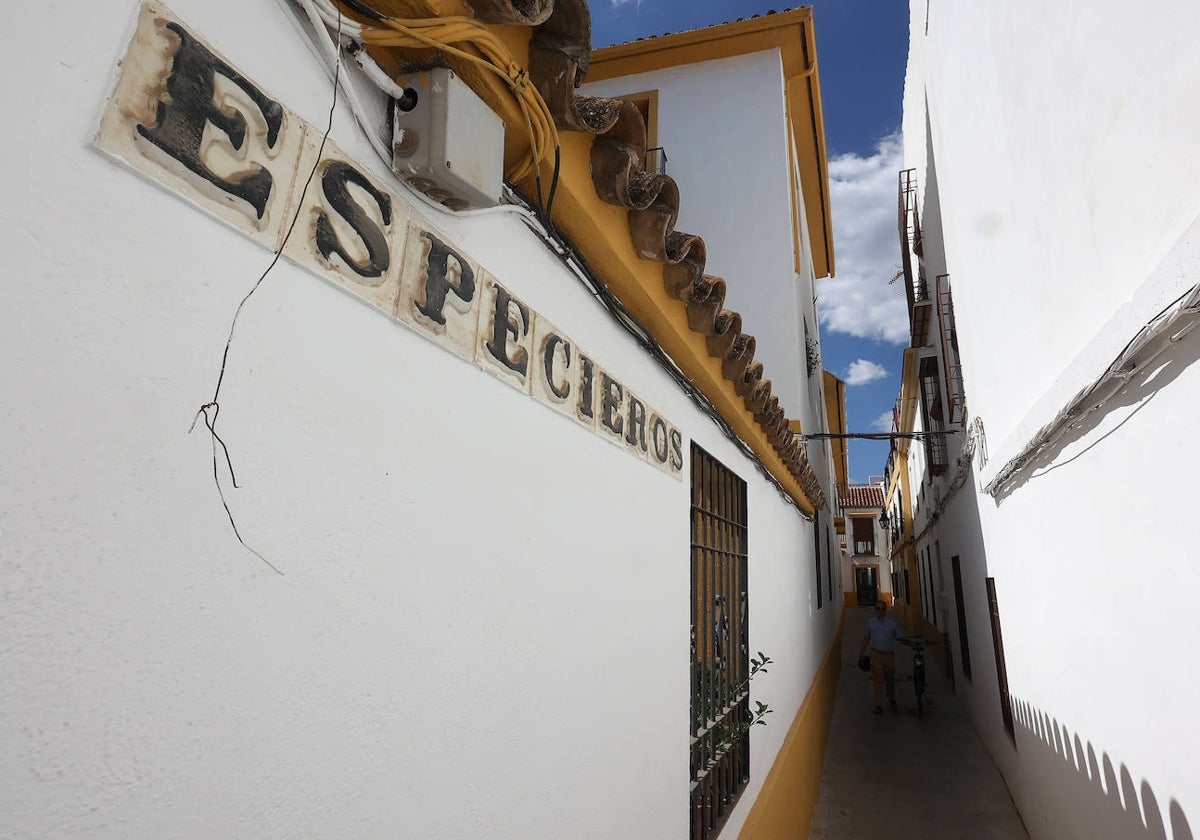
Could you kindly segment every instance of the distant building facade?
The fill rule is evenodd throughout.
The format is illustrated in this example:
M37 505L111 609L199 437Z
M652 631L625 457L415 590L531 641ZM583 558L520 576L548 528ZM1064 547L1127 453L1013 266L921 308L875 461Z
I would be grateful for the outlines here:
M1200 406L1200 333L1195 331L1200 273L1200 114L1182 104L1200 92L1200 57L1189 37L1200 24L1196 6L1175 2L1130 10L1117 4L1018 3L990 5L913 2L904 105L904 170L899 173L897 217L911 329L895 426L918 437L894 445L887 485L891 518L901 517L891 558L906 608L928 635L943 637L957 693L1003 773L1033 839L1192 837L1200 809L1200 737L1194 724L1200 685L1184 662L1196 612L1189 600L1200 580L1183 523L1193 520L1193 477L1200 463L1189 420Z
M883 488L880 484L851 484L844 487L840 495L840 507L846 523L845 534L840 537L842 552L841 570L846 606L870 606L880 599L891 604L893 591L888 554L888 534L880 521L885 512Z

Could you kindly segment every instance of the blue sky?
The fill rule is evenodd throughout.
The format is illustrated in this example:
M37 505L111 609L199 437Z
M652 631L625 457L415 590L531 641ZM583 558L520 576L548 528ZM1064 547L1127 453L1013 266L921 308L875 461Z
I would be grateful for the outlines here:
M907 341L907 315L902 283L888 284L900 262L896 225L896 177L902 161L898 136L908 37L908 0L809 0L813 7L829 163L831 200L834 223L836 278L818 283L824 367L847 381L847 419L850 432L889 430L881 427L898 394L901 352ZM776 0L590 0L593 46L598 47L722 23L789 7ZM858 483L882 472L889 446L884 442L854 441L850 442L850 479Z

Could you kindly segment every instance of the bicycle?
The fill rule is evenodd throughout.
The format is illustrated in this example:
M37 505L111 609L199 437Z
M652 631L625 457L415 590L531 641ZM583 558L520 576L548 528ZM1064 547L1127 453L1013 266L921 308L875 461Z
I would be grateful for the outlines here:
M913 649L913 674L911 678L914 685L914 690L916 697L918 719L923 718L926 683L925 646L937 643L918 637L912 637L899 640Z

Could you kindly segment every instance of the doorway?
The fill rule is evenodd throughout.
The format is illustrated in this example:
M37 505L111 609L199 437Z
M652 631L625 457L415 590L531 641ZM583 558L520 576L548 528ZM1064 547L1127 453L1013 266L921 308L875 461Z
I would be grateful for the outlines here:
M878 566L856 566L854 570L855 574L855 588L857 595L857 606L873 606L878 598Z

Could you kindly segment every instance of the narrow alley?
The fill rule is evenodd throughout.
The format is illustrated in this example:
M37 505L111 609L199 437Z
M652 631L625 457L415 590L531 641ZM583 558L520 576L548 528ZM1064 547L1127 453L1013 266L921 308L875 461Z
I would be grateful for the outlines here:
M901 645L896 657L898 711L873 715L871 676L857 669L857 657L869 612L868 608L846 609L841 673L810 840L1012 840L1029 837L1000 774L971 725L932 655L928 656L925 718L918 718L912 683L912 650Z

